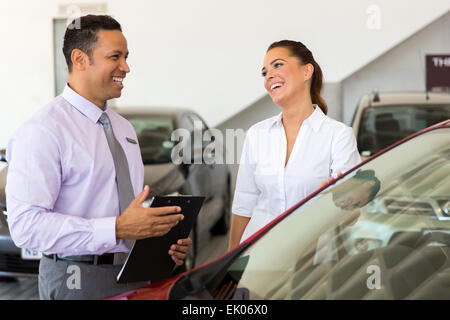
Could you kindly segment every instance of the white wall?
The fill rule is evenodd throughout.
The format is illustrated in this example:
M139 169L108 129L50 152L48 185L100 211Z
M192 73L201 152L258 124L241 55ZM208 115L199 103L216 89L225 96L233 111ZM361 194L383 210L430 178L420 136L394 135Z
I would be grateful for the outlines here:
M329 82L339 81L442 14L450 9L449 0L414 1L400 0L378 0L316 1L280 0L276 2L265 0L129 0L109 0L107 12L118 19L128 40L130 54L129 61L132 71L126 80L123 95L115 104L119 106L172 106L189 107L198 111L213 126L232 116L264 95L260 73L261 65L266 48L271 42L285 38L300 39L311 48L325 72L325 80ZM0 147L5 146L10 135L29 116L52 99L54 94L52 19L59 16L59 5L71 3L96 3L92 1L46 0L24 0L20 1L0 0L0 34L3 44L0 53L0 61L3 73L0 82L2 94L0 117ZM380 11L379 29L368 29L367 22L373 17L373 13L366 13L369 6L375 4Z
M387 91L425 90L425 54L450 53L450 11L430 24L353 74L341 82L333 83L324 83L322 94L329 108L328 116L337 120L342 121L349 125L357 103L362 95L370 92L375 89ZM268 95L264 95L242 111L226 120L218 126L224 133L226 129L236 129L241 128L246 130L252 125L262 120L270 117L280 112L279 107L274 104ZM232 187L234 187L238 169L238 164L229 165L232 176ZM238 160L242 149L242 144L236 145Z

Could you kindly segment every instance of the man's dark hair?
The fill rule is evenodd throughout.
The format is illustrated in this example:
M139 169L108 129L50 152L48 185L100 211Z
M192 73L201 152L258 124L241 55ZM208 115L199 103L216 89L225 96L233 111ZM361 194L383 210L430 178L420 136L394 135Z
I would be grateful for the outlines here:
M64 36L63 53L70 73L72 70L72 65L71 56L72 50L77 49L81 50L86 53L92 62L92 54L98 39L97 34L99 30L117 30L122 31L121 26L115 19L107 15L86 15L73 20L71 24L67 28Z

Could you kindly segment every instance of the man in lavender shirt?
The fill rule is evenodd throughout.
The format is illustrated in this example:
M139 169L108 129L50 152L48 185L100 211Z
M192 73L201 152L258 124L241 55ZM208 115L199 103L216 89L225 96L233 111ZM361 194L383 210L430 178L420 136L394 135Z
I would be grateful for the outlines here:
M116 276L129 249L125 241L164 235L183 218L179 207L145 208L141 206L149 191L148 185L143 189L144 168L135 131L130 123L107 106L107 100L120 97L123 86L122 81L130 70L126 60L128 55L127 42L117 21L110 17L88 15L75 20L65 33L63 51L69 68L69 82L62 93L34 115L12 135L7 148L7 159L9 166L6 190L9 228L16 246L44 252L39 271L39 291L41 299L94 299L107 297L143 285L142 283L126 284L116 284ZM135 198L121 215L114 163L103 127L98 121L103 112L107 112L115 136L125 153ZM182 264L192 240L186 237L173 245L168 253L178 265Z

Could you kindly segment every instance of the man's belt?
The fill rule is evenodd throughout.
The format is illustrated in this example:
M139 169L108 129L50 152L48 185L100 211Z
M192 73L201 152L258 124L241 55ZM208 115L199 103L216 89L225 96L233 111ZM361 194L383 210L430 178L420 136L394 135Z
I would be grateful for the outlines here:
M59 260L84 263L97 265L102 264L108 264L112 265L117 264L123 264L125 260L127 253L106 253L101 255L85 255L71 256L61 257L56 254L52 254L48 255L47 254L43 254L44 257L54 260L55 262Z

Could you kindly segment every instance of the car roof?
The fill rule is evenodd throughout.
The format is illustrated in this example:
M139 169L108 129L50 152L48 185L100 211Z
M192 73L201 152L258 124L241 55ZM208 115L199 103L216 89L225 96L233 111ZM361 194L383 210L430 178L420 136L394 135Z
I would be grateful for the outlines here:
M184 113L189 112L195 112L189 109L185 108L163 107L112 107L112 109L121 115L125 116L144 115L162 116L177 117Z
M431 105L441 103L450 103L450 93L438 92L427 92L429 93L418 91L405 91L403 92L381 92L369 94L364 96L361 100L360 106L368 107L366 106L375 107L379 107L387 105L397 105L412 104ZM378 99L375 99L376 95L378 95Z

